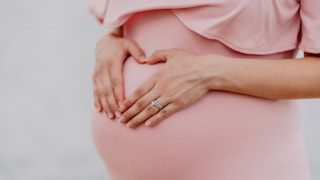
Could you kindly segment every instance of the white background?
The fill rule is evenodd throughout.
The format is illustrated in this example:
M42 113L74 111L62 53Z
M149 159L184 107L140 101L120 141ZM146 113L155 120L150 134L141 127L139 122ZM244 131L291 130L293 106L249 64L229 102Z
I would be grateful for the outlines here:
M13 1L0 1L0 180L102 180L106 178L103 165L95 151L90 132L90 112L92 108L92 89L91 76L94 63L94 48L96 40L107 30L98 25L88 13L86 7L88 1L67 0L57 0L53 1L41 0ZM305 100L300 102L301 106L302 123L309 155L312 175L314 180L320 179L320 122L320 100Z

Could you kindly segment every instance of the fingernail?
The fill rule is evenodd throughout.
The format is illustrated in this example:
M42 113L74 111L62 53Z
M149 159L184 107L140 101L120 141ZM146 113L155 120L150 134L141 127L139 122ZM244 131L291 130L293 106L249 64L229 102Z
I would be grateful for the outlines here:
M122 103L119 108L119 111L122 112L125 110L125 107Z
M120 112L116 111L115 114L116 118L120 118L121 114Z
M120 122L123 123L125 122L125 119L122 115L119 119Z
M145 56L140 56L140 60L143 62L146 62L147 60Z
M127 126L128 128L132 128L132 124L128 123Z
M115 116L111 113L108 113L108 117L111 119L115 118L113 117Z
M120 107L122 105L122 101L118 101L118 106Z
M145 126L150 126L151 124L151 122L147 121L146 123L145 121Z

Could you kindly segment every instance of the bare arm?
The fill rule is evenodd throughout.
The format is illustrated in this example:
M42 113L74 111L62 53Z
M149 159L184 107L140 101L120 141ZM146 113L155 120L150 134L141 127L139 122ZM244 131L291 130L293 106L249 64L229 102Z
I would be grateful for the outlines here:
M239 59L222 57L222 60L216 61L211 60L217 57L213 55L206 56L210 64L210 58L212 65L208 66L206 74L209 77L208 86L211 90L222 90L249 95L271 99L287 99L310 98L316 98L320 97L320 59L319 55L305 53L305 57L300 59L274 60L248 59Z
M139 87L138 87L134 93L125 100L120 108L122 114L120 121L127 124L128 127L134 128L144 123L148 126L152 126L162 121L172 114L192 104L210 90L221 90L270 99L287 99L310 98L320 97L320 57L315 55L307 54L305 58L297 59L266 60L258 59L244 59L221 56L213 54L205 55L199 55L176 49L169 49L155 52L147 61L148 65L162 62L166 63L159 70ZM150 102L155 99L164 107L157 110Z

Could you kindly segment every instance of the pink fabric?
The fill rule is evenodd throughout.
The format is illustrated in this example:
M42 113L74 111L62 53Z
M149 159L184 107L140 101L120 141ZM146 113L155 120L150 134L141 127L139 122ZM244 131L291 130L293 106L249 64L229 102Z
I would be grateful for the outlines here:
M107 0L91 0L89 6L88 4L88 9L91 13L91 14L95 16L99 22L103 22L105 18L104 16L105 16L107 5Z
M92 116L92 130L95 143L100 154L106 166L110 180L308 180L308 168L304 145L299 125L299 115L294 101L273 101L232 93L211 91L195 104L172 115L156 127L150 128L142 126L134 130L129 129L120 123L109 119L103 114L93 111ZM222 54L227 56L252 58L257 56L236 52L217 41L203 37L186 27L171 10L154 10L134 13L123 25L124 36L132 39L137 42L148 56L156 50L172 48L178 48L201 54L212 53ZM130 57L124 65L125 94L129 95L159 68L163 65L161 64L154 65L138 64ZM259 56L260 58L273 59L291 58L295 51L289 51L281 53Z
M89 9L99 20L103 20L103 24L108 27L117 27L122 25L135 13L143 11L159 9L171 9L178 18L189 28L193 31L207 38L217 40L237 51L242 53L263 55L281 52L294 49L299 45L298 37L301 23L302 23L302 39L300 48L306 52L315 53L320 53L320 37L319 33L320 25L320 0L297 0L275 1L257 0L253 1L245 0L157 0L92 0Z
M302 49L306 52L315 53L320 53L320 1L318 0L300 0L301 2L301 7L300 14L302 22L302 39L300 47Z

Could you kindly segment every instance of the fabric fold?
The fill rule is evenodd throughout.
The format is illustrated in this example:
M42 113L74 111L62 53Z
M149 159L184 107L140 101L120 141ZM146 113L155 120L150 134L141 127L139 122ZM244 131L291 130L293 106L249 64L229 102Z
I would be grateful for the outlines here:
M196 1L192 0L137 0L133 1L121 0L91 0L89 6L89 10L104 26L113 28L121 26L132 16L136 13L147 11L165 9L171 9L176 16L186 27L200 35L209 39L213 39L221 42L230 48L241 53L250 54L263 55L277 53L292 50L298 47L300 42L299 35L301 35L301 42L300 49L314 53L320 53L320 42L318 30L320 26L320 23L315 20L320 18L320 13L316 10L320 8L320 1L315 2L311 0L276 1L254 0L256 1L240 0L200 0ZM311 23L316 24L313 29ZM302 35L301 32L301 19L302 21Z

